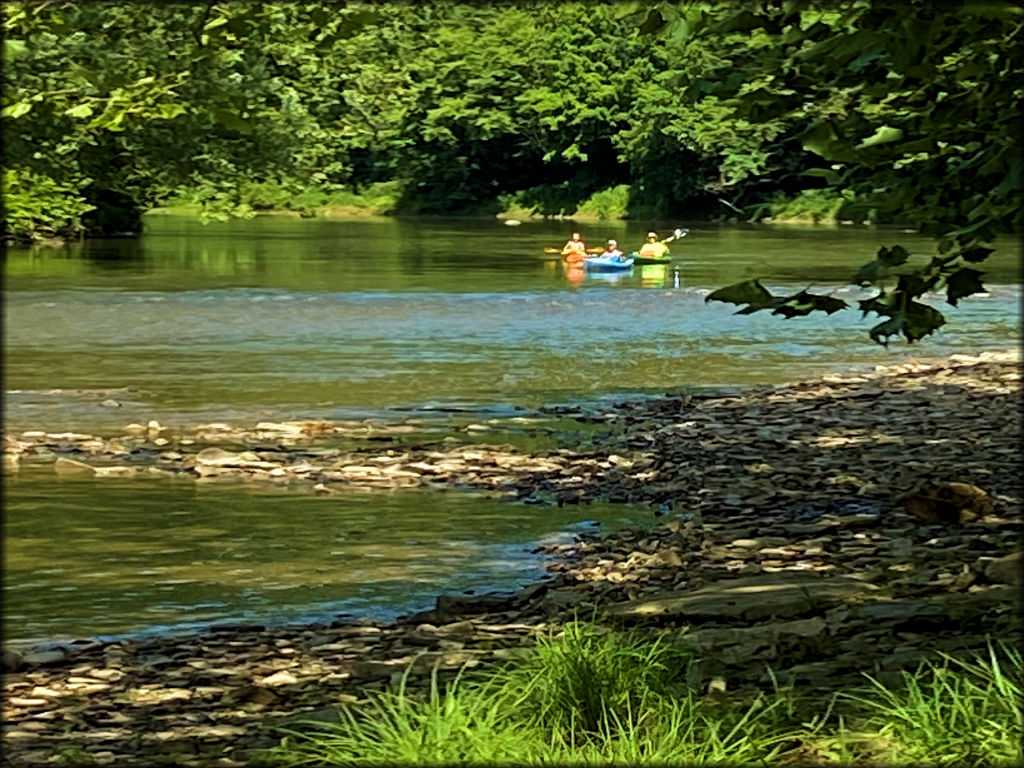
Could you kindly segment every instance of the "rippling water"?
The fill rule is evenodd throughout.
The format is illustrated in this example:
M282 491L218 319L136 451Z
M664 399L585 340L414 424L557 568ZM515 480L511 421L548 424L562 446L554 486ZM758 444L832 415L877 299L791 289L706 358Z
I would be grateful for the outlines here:
M428 418L454 408L470 419L521 415L542 404L657 393L696 387L774 383L814 376L830 369L1016 346L1020 328L1016 242L1005 241L986 267L989 293L943 309L949 324L921 346L881 348L866 339L868 321L851 312L786 321L763 313L738 317L731 306L703 301L708 291L737 280L760 276L770 288L830 290L851 303L864 296L845 280L881 246L898 242L927 258L932 240L912 234L856 228L719 228L691 225L691 234L673 249L674 265L574 280L542 253L569 235L563 225L531 222L512 229L492 221L396 220L320 221L268 218L210 226L172 217L152 217L141 240L92 241L59 249L10 249L5 264L5 430L110 432L155 418L168 425L301 418ZM649 510L540 509L447 494L388 494L317 499L147 481L56 481L51 474L23 474L5 483L5 624L9 638L117 633L241 617L300 617L403 610L447 589L512 582L540 572L530 543L591 518L647 520ZM640 243L650 223L589 225L584 237Z

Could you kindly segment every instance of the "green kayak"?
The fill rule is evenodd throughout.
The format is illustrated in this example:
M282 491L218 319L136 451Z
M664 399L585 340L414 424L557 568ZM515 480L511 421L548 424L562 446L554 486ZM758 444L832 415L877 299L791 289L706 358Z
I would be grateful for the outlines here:
M641 256L636 252L629 254L635 265L648 265L667 264L673 260L669 254L661 257L647 257Z

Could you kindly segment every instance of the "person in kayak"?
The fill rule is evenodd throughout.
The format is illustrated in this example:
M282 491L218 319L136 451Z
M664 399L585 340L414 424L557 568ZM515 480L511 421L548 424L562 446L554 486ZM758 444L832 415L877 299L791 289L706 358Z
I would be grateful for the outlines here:
M581 239L580 233L574 232L571 238L565 245L562 250L563 259L570 264L580 264L586 257L586 249L585 245Z
M611 239L607 241L607 247L605 251L599 255L602 258L612 258L621 261L623 260L623 252L617 248L617 240Z
M651 231L647 233L647 241L639 250L638 255L642 257L659 259L663 258L669 254L668 239L659 241L656 232Z

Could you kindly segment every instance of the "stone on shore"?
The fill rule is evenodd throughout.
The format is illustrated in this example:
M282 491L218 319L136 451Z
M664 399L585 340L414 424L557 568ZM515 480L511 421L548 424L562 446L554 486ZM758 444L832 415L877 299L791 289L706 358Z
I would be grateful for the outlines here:
M833 605L860 601L876 596L880 588L861 581L844 577L822 577L793 573L775 573L723 580L694 591L614 604L608 606L608 614L614 618L637 621L669 619L683 621L708 620L757 620L765 618L790 618L822 612Z

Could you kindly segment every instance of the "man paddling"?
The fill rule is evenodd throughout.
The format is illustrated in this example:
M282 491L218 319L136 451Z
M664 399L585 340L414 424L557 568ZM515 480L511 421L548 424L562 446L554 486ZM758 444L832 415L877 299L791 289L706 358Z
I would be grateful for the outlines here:
M651 231L647 233L647 241L639 250L639 256L647 258L660 259L664 258L669 252L668 242L673 238L659 241L656 232Z
M599 256L602 258L610 258L618 260L623 260L623 252L617 248L617 241L613 239L607 240L607 249Z
M647 233L647 242L640 249L636 256L644 258L669 261L669 251L668 244L674 240L684 237L689 233L689 229L677 229L668 237L659 241L657 233L652 231Z
M581 239L580 233L574 232L571 238L565 245L562 250L563 259L568 263L573 264L581 264L586 257L586 249L585 245Z

